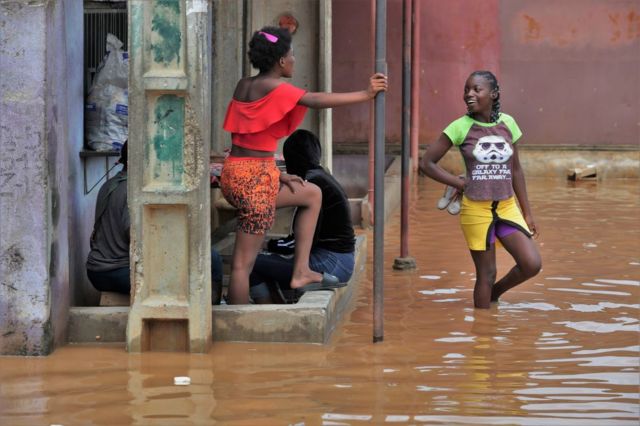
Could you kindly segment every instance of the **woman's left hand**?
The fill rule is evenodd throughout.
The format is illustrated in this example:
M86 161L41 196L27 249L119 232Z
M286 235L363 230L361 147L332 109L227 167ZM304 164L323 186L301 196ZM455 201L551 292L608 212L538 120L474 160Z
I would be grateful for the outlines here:
M290 189L292 193L296 193L295 188L294 182L300 183L300 184L304 186L305 182L302 178L296 175L292 175L285 173L281 173L280 176L280 182L285 185Z

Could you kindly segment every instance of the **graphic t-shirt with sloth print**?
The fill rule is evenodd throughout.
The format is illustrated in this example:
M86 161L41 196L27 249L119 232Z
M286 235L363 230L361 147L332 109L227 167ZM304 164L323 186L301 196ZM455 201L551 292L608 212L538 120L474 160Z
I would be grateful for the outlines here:
M513 118L507 114L501 113L496 123L479 122L466 115L452 122L444 131L454 145L458 147L464 159L466 168L466 182L464 192L465 196L471 200L479 201L488 200L497 201L507 199L514 195L512 183L512 166L513 144L521 137L522 133Z

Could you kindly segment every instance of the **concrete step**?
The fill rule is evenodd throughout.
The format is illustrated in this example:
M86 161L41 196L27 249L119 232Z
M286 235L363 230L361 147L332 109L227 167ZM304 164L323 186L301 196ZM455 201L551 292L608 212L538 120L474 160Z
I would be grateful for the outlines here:
M99 306L130 306L130 295L112 292L101 292Z
M359 284L366 263L367 247L366 235L356 237L356 259L354 273L347 286L339 289L305 293L296 304L274 305L226 305L212 306L213 324L213 341L269 342L310 343L323 344L328 341L333 331L348 308L353 295ZM69 315L68 338L69 343L126 342L126 331L129 306L101 306L97 307L71 307Z

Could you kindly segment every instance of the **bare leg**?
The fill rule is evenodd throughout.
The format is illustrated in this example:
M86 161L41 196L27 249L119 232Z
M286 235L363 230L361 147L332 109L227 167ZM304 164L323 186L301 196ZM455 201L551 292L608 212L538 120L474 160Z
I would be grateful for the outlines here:
M492 290L496 277L496 266L495 247L492 243L489 250L483 251L479 251L471 250L470 252L476 268L476 280L474 290L474 306L477 308L488 309L490 305Z
M308 182L304 186L296 184L296 192L292 193L288 187L282 187L278 195L276 204L277 208L291 206L298 206L298 211L294 228L295 240L294 263L293 272L290 284L292 288L299 288L307 284L320 281L323 277L320 273L313 271L309 268L309 258L317 221L322 201L322 194L318 186Z
M541 258L539 252L532 239L520 232L514 232L500 239L501 243L516 261L516 265L502 278L492 287L491 301L497 301L502 294L521 283L534 276L541 270Z
M263 234L250 234L237 230L236 235L232 259L229 289L229 297L228 302L231 304L249 304L249 276L253 268L258 253L261 248L265 235Z

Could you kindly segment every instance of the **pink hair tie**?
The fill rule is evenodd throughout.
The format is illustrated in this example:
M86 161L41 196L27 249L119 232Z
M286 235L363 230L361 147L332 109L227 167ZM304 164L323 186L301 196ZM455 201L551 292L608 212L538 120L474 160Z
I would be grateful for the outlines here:
M278 41L278 37L269 33L263 32L264 31L259 31L259 34L263 35L268 41L272 43L276 43Z

